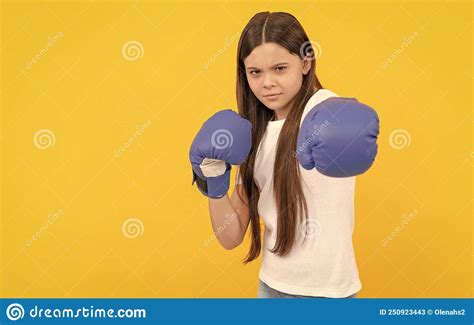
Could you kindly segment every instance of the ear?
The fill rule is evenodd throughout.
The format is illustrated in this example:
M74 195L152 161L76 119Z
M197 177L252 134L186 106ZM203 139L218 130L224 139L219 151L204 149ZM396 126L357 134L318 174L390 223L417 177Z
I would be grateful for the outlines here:
M303 60L303 74L306 75L307 75L311 68L311 62L306 56Z

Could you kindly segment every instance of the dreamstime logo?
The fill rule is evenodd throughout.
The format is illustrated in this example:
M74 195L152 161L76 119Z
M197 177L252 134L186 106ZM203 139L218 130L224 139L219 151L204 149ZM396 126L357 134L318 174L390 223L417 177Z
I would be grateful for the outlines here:
M310 219L301 224L300 229L300 233L303 235L307 235L308 238L312 238L321 235L322 229L320 222L316 220Z
M226 39L224 46L224 47L218 49L204 65L204 69L209 69L210 65L216 62L227 50L232 44L233 42L238 41L239 35L240 37L240 31L232 36Z
M24 317L24 309L22 305L17 303L12 303L7 307L6 314L9 320L15 321Z
M211 137L211 145L217 149L224 149L232 146L233 142L233 137L230 131L226 129L219 129L215 131L214 131Z
M411 221L415 219L415 218L418 214L418 210L414 208L414 210L407 215L408 214L403 214L402 217L403 219L401 223L395 227L395 228L387 237L382 240L381 245L383 247L385 247L401 233L408 225Z
M47 220L33 236L26 242L26 246L30 247L34 241L39 239L58 218L63 215L63 210L59 209L56 213L52 213L48 214L48 216Z
M107 318L108 319L143 318L147 318L147 310L138 308L133 309L129 308L125 309L121 308L94 308L94 306L77 308L42 308L36 304L33 308L27 308L26 316L33 319L89 319L94 318L103 319ZM6 310L6 315L8 319L15 321L24 318L25 314L25 311L23 306L17 303L11 303Z
M300 57L303 58L307 58L311 61L316 59L320 57L322 53L322 50L320 44L316 42L314 43L310 41L306 41L301 45L300 50Z
M59 33L51 37L49 35L48 40L45 47L42 48L39 52L34 55L32 59L29 60L25 66L27 70L31 70L34 64L38 63L41 58L53 47L55 46L59 39L63 37L64 36L63 32L59 32Z
M386 70L388 66L397 60L397 59L401 54L419 35L417 31L408 36L405 36L401 45L381 64L378 70Z
M330 124L329 120L325 120L323 124L319 125L314 123L313 127L314 131L313 132L312 131L310 136L306 136L304 142L299 145L297 149L293 153L293 157L295 157L299 154L297 153L304 152L308 146L309 148L311 144L314 141L317 136L321 135Z
M237 218L237 213L232 213L234 214L225 214L225 220L222 226L221 224L214 233L209 238L204 241L204 246L207 247L209 246L211 242L227 229L230 224ZM240 214L240 210L237 209L236 212Z
M34 134L33 141L34 144L37 148L42 150L50 148L54 146L55 142L55 136L53 132L51 130L47 129L40 129Z
M129 137L128 141L126 142L117 149L114 154L115 158L118 158L127 151L130 146L135 142L138 137L142 135L147 128L151 125L151 120L147 120L143 125L138 125L136 126L136 130L133 135Z
M129 61L135 61L142 58L144 54L144 49L141 43L137 41L129 41L124 44L122 48L122 54L125 59Z
M395 149L399 150L409 146L411 142L411 137L408 131L403 129L397 129L393 131L392 131L390 135L389 140L390 146L394 148Z
M128 218L122 225L122 232L125 237L133 239L142 236L144 231L144 226L141 220L140 220L136 218Z

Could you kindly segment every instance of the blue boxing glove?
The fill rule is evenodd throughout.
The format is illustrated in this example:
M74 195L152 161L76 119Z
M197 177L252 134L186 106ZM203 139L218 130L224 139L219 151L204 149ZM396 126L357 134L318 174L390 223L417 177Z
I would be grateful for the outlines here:
M194 139L189 152L189 156L193 172L193 179L192 184L196 183L200 192L210 198L219 198L224 196L227 192L229 188L231 165L239 165L244 162L250 152L251 146L252 135L251 131L252 127L251 123L230 109L226 109L216 113L205 122Z
M315 168L324 175L334 177L348 177L362 174L371 167L377 154L377 139L379 132L379 119L375 110L353 98L331 97L314 106L304 118L299 131L297 142L297 157L302 167L308 170Z

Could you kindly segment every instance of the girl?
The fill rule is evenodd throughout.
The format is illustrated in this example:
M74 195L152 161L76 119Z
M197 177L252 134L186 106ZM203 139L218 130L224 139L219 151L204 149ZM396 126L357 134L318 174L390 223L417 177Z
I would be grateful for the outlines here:
M262 251L262 261L259 277L258 297L321 297L336 298L355 297L361 286L352 244L355 177L334 178L323 175L315 169L307 170L301 168L294 153L303 113L317 104L331 97L338 97L331 91L323 88L315 74L315 58L307 35L295 17L285 12L262 12L255 15L245 27L238 44L237 63L237 99L240 116L251 122L251 145L244 161L240 164L232 197L224 196L208 197L212 225L219 241L227 249L232 249L240 245L249 226L251 234L251 248L243 263L254 261ZM217 176L231 168L219 159L200 160L200 171L206 176ZM261 240L260 215L264 221L263 248ZM242 121L238 120L228 124L234 126Z

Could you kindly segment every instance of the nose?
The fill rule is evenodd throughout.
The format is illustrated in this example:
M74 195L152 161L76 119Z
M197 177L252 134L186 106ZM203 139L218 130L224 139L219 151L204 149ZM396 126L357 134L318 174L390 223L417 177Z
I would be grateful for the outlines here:
M275 81L274 83L273 76L270 74L266 74L265 79L264 77L263 87L267 89L270 89L275 86Z

